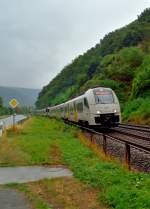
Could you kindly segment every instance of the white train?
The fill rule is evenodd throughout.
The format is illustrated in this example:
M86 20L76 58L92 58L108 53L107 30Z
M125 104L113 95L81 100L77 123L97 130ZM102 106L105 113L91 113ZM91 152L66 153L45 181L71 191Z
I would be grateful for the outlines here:
M56 117L75 122L81 124L83 124L91 126L118 126L121 121L120 105L116 95L112 89L109 88L99 87L91 89L87 90L84 94L66 102L56 106L50 107L49 106L46 110L47 114L52 117Z

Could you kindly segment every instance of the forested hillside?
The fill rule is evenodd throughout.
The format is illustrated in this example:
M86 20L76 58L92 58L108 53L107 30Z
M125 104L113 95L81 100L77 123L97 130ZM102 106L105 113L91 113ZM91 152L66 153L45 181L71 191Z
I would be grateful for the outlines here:
M36 104L38 108L61 103L87 90L88 88L96 86L102 86L111 87L117 94L121 102L123 119L136 123L144 123L149 124L150 122L150 101L150 7L143 12L143 13L138 16L137 20L122 28L108 34L94 47L89 50L84 54L76 58L72 63L67 66L40 92L38 100Z

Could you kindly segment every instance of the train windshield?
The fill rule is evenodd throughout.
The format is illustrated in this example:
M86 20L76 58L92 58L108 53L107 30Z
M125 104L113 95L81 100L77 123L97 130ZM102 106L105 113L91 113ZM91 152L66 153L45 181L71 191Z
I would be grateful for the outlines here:
M114 103L114 98L111 90L107 89L109 90L103 89L96 89L98 90L94 90L94 92L95 100L96 104L110 104Z

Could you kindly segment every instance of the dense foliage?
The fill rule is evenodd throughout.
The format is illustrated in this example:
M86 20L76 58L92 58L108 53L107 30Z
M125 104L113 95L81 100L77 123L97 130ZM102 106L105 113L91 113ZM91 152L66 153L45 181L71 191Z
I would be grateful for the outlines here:
M72 63L67 66L40 92L38 100L36 104L38 108L44 107L50 105L58 104L67 100L72 97L76 96L87 90L89 88L100 85L110 87L115 90L120 100L123 110L130 108L126 103L135 104L136 99L140 98L144 102L149 101L150 95L149 91L150 85L150 55L149 57L150 49L150 9L146 9L141 15L139 15L137 20L122 28L108 34L97 45L75 59ZM136 113L136 119L131 117L129 121L140 122L145 123L144 116L145 113L140 111L137 105L134 110ZM123 115L125 120L129 119L125 114L126 110ZM142 121L140 118L144 117Z
M9 108L4 107L3 103L3 99L4 98L0 97L0 116L7 115L11 114L12 112L13 111Z
M0 108L3 107L3 100L1 96L0 99Z
M8 115L12 114L12 110L9 108L4 107L0 107L0 116L7 115Z

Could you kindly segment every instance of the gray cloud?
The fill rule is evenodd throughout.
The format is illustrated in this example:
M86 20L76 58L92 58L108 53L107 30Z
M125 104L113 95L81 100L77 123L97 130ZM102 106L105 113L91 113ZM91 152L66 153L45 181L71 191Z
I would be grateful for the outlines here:
M141 11L150 6L150 2L147 0L112 0L114 1L106 0L32 0L0 0L0 86L15 86L39 88L48 83L56 74L62 70L63 66L67 64L77 56L96 44L105 34L134 20Z

